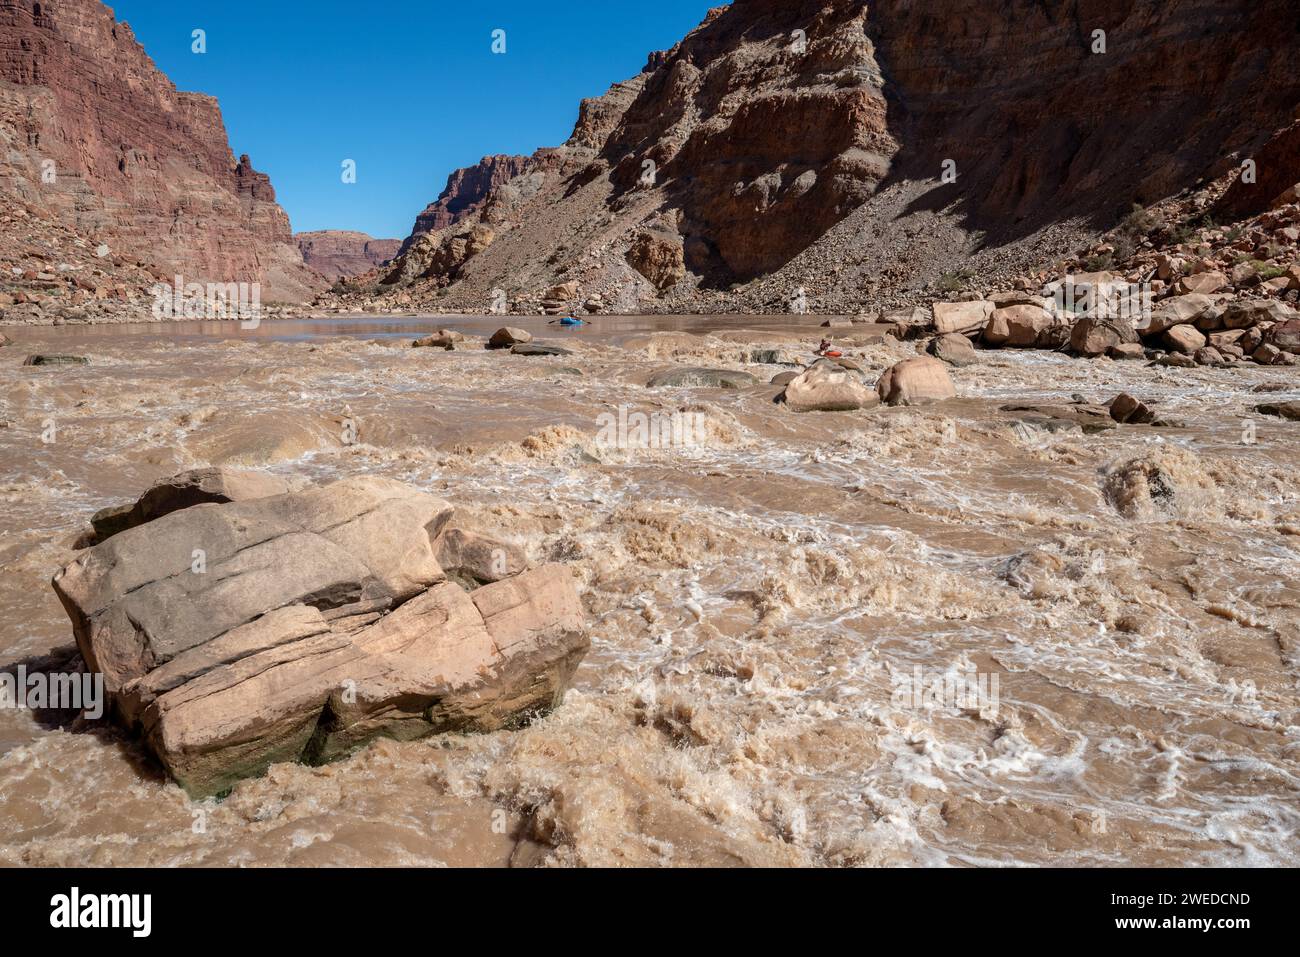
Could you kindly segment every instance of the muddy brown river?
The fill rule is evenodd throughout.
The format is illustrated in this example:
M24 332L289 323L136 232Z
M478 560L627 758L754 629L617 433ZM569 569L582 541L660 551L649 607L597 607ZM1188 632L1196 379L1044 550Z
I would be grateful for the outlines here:
M381 743L324 769L281 764L218 801L191 802L136 743L110 727L65 713L0 707L0 863L12 865L809 865L814 866L1297 865L1300 856L1300 424L1255 414L1258 402L1300 398L1298 369L1183 370L1026 351L985 351L979 364L951 371L960 399L922 407L798 415L772 401L779 387L647 389L650 375L679 364L749 371L765 383L788 367L749 359L808 358L823 330L810 320L697 317L600 318L582 331L510 318L571 355L532 358L484 351L411 349L409 340L443 326L481 337L502 324L497 318L365 319L268 322L251 331L232 323L4 329L17 342L0 353L0 670L67 670L77 665L70 625L49 584L97 509L133 499L155 479L209 463L252 467L316 482L357 474L385 475L441 495L535 559L568 562L579 580L594 643L562 708L520 732ZM1000 409L1005 405L1108 401L1126 390L1173 423L1084 433ZM692 415L691 440L654 447L602 440L602 415ZM856 328L846 348L868 382L915 348ZM87 366L22 367L23 356L43 351L88 356Z

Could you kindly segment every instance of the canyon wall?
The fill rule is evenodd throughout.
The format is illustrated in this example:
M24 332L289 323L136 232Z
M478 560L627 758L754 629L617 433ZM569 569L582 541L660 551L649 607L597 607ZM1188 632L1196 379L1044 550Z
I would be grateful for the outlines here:
M402 251L419 255L418 269L398 260L384 292L419 306L431 288L447 307L480 308L499 288L526 312L539 307L549 286L577 282L578 297L633 310L784 309L792 293L805 290L815 306L830 310L913 296L956 268L997 277L1072 252L1132 209L1201 185L1234 169L1293 119L1300 99L1300 33L1293 0L1071 0L1053 5L1031 0L935 0L866 4L853 0L739 0L718 9L672 50L652 55L640 75L581 105L573 136L562 147L539 151L455 218L429 215ZM474 248L473 258L437 253ZM451 181L484 178L464 170Z
M267 176L255 170L247 156L233 156L217 101L208 95L180 92L155 66L125 23L116 23L112 10L95 0L61 0L45 3L0 1L0 190L11 204L66 227L95 244L106 244L115 256L142 260L163 277L179 273L190 279L262 282L264 299L292 301L306 299L325 285L321 277L306 267L294 243L288 219Z

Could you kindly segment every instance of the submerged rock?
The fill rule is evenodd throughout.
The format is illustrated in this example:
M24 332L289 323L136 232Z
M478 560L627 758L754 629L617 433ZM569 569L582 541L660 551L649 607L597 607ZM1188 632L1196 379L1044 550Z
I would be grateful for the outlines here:
M1069 428L1077 427L1087 434L1092 434L1117 428L1117 424L1108 407L1085 402L1076 402L1069 404L1034 403L1025 404L1017 403L1000 406L1001 411L1016 413L1026 413Z
M757 378L745 372L721 369L701 368L690 367L666 370L651 377L647 384L648 388L708 388L741 389L761 384Z
M465 340L465 336L461 333L449 330L439 330L433 334L416 340L411 344L415 348L439 348L448 351L452 351L456 348L456 344Z
M278 761L331 761L380 736L408 740L446 731L487 732L519 724L557 704L588 645L583 611L571 573L556 564L522 572L522 555L505 545L451 530L452 506L394 481L357 477L323 487L256 500L186 508L117 534L62 569L52 583L71 620L79 649L89 668L103 674L115 721L138 733L174 778L193 796L215 795ZM474 582L496 579L471 591L449 580L440 557Z
M1255 406L1257 413L1287 419L1294 421L1300 421L1300 402L1291 402L1262 404Z
M88 365L90 360L84 356L48 354L35 354L27 357L24 361L23 366Z
M529 356L563 356L572 355L572 350L557 346L528 343L522 343L512 347L510 351L512 355Z

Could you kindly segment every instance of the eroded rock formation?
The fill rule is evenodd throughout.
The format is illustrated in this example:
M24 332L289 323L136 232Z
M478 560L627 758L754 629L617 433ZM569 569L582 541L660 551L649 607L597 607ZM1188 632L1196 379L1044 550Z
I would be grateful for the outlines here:
M475 166L458 169L450 175L446 186L436 201L430 204L417 218L411 235L399 245L403 254L418 237L452 226L479 210L492 191L524 172L529 157L506 155L485 156Z
M116 720L139 733L172 776L193 796L216 794L280 761L328 762L379 736L408 740L445 731L486 732L516 725L556 705L589 644L573 576L561 565L527 569L519 549L457 526L449 503L390 480L359 477L296 492L257 498L253 476L210 472L157 485L146 498L155 504L164 489L174 510L111 536L58 572L53 582L88 668L102 674ZM252 496L219 504L235 487ZM144 499L134 511L151 513Z

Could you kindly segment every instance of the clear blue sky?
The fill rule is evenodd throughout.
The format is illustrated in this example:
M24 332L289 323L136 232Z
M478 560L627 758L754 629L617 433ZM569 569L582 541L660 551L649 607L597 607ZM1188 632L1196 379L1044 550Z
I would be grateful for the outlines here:
M571 133L580 98L602 94L610 84L638 73L650 51L672 46L724 0L533 0L390 0L381 4L344 0L271 0L259 4L188 0L108 0L119 20L128 22L151 57L179 88L218 96L235 155L249 153L256 168L269 174L296 232L328 228L361 230L382 238L405 238L418 212L438 196L450 171L492 153L530 153L539 147L559 145ZM357 184L341 183L341 164L346 158L357 161ZM207 53L190 52L195 28L207 31ZM507 53L492 54L492 32L506 30Z

